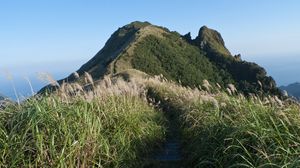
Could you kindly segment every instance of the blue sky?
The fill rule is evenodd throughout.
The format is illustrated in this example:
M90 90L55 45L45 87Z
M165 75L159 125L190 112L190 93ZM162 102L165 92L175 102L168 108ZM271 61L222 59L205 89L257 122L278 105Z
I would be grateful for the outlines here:
M117 28L135 20L146 21L175 30L182 34L189 32L195 37L202 24L219 31L222 35L229 50L234 54L241 53L243 59L254 61L258 60L260 64L267 66L270 73L276 72L268 62L268 60L296 59L300 60L300 21L300 1L294 0L197 0L129 0L125 1L120 0L28 0L0 0L0 71L5 69L15 74L29 75L41 71L60 74L58 78L78 69L81 65L95 55L103 46L105 42ZM280 77L273 74L279 83L284 83Z

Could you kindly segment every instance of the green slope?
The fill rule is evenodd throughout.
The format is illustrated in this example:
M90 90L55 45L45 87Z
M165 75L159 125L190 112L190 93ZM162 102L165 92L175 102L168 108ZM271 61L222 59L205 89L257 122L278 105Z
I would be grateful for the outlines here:
M79 80L73 75L58 82L62 83L64 81L71 82L76 81L82 81L84 77L84 73L87 72L96 80L100 79L105 75L113 75L131 69L136 69L144 72L150 75L163 75L168 79L176 81L188 86L193 87L201 85L203 80L206 79L213 83L218 83L224 86L230 83L236 84L237 88L245 93L280 94L273 79L269 77L264 69L256 64L242 61L239 56L234 57L225 46L225 43L219 32L208 28L204 26L199 30L199 34L195 39L191 39L190 34L183 36L176 32L171 32L166 28L153 25L147 22L133 22L120 28L114 32L103 48L89 61L80 68L77 72L80 76Z
M205 52L210 61L215 63L220 71L224 71L230 74L232 78L235 82L237 88L245 93L249 93L272 94L281 95L280 91L276 86L276 84L272 77L268 76L267 73L263 67L261 67L255 63L248 62L242 60L240 54L232 56L227 48L226 49L225 43L219 32L215 30L207 28L208 27L204 26L200 28L198 36L193 40L189 39L190 43L191 44L196 46Z
M134 69L138 69L147 73L151 75L157 75L162 74L168 79L176 81L181 81L183 85L193 86L197 86L201 84L204 79L214 82L222 83L230 82L230 75L227 76L223 74L219 70L205 55L205 53L198 48L189 44L181 38L180 34L174 33L164 35L164 38L158 38L154 36L150 36L146 37L143 41L138 44L133 55L132 64Z

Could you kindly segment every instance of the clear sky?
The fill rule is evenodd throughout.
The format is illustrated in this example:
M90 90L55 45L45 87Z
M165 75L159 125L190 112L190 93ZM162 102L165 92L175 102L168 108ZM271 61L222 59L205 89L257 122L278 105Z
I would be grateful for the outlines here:
M234 54L241 53L244 59L253 61L264 60L258 63L271 67L266 60L270 58L279 60L285 58L300 60L300 0L294 0L125 0L27 0L0 0L0 69L7 69L13 72L26 72L30 73L44 70L52 72L57 71L67 73L77 70L81 65L95 55L102 47L111 34L119 27L136 20L149 22L175 30L182 34L189 32L195 37L200 27L205 25L219 31L222 35L229 50ZM275 75L275 79L282 83L280 78ZM271 68L271 72L275 71Z

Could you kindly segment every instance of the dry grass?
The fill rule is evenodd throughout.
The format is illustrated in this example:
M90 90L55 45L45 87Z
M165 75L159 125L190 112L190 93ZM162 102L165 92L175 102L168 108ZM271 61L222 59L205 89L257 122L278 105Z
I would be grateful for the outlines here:
M169 102L168 106L174 106L173 110L177 110L184 142L184 152L187 157L183 162L188 167L299 167L300 139L300 104L288 100L284 101L275 96L262 97L254 94L247 97L239 93L231 83L225 88L212 84L205 80L202 85L196 88L183 87L171 81L166 80L163 76L149 77L141 77L137 75L130 76L128 80L124 81L123 76L117 75L113 77L106 76L100 81L94 81L89 74L85 74L85 83L81 85L77 83L68 84L64 83L60 85L57 91L47 96L43 96L30 99L18 106L10 106L0 112L0 167L70 167L135 167L147 164L146 156L156 144L164 140L165 136L165 117L160 111L154 110L156 106L161 107L160 102ZM149 90L153 91L151 96Z
M172 82L167 81L161 77L154 79L147 79L146 84L154 89L156 94L159 94L160 100L168 101L170 105L177 109L181 113L178 117L181 122L183 138L185 141L184 149L187 156L185 161L186 167L299 167L300 139L300 107L299 103L288 100L283 101L276 96L261 97L257 95L253 94L247 97L239 93L231 83L227 87L228 93L220 90L218 86L214 86L207 81L204 81L204 90L179 86Z
M120 79L111 80L108 76L95 85L93 79L86 73L86 85L91 87L82 86L77 83L68 84L64 83L52 94L40 96L26 100L22 104L15 106L11 105L0 111L0 167L135 167L147 164L147 156L155 146L159 144L164 138L165 128L164 126L165 120L162 113L156 110L147 103L144 86L131 82L126 82Z

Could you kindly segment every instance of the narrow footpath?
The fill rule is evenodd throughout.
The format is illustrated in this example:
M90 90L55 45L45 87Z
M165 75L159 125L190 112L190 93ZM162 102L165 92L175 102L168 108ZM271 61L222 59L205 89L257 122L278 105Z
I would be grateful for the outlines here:
M182 159L181 145L180 126L179 128L178 118L174 112L172 115L172 111L168 111L166 115L169 123L166 138L166 140L162 146L163 146L163 148L156 151L155 154L154 159L158 161L160 164L159 166L163 168L167 167L174 168L180 168L180 164Z
M165 142L162 143L160 148L155 149L154 153L153 151L152 159L155 164L153 167L158 168L181 168L183 158L182 153L182 142L180 130L180 127L178 119L178 114L174 112L173 114L172 111L164 111L166 115L166 117L168 121L167 129L166 138Z
M182 168L183 157L182 146L182 140L178 109L172 104L166 100L162 97L159 96L153 92L149 91L149 96L153 99L160 103L159 104L160 108L163 112L167 120L166 131L166 137L165 141L161 144L159 148L154 149L154 151L152 155L150 160L152 160L154 164L149 167L162 168Z

